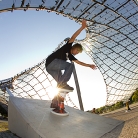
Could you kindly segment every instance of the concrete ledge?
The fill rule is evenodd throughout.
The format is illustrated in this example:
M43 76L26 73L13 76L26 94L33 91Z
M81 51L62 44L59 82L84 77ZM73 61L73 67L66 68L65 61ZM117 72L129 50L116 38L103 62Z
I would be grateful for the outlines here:
M123 122L121 121L90 113L81 111L70 107L66 106L66 110L69 111L69 116L64 117L55 115L51 113L50 102L45 100L27 99L14 97L10 97L9 99L8 110L8 114L9 130L14 133L23 138L76 138L99 138L103 135L107 133Z

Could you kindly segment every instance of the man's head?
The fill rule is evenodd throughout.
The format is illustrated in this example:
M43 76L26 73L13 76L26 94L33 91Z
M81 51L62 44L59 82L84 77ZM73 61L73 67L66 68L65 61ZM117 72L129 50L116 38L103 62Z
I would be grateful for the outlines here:
M83 50L82 45L77 43L73 45L71 50L71 54L75 55L82 52Z

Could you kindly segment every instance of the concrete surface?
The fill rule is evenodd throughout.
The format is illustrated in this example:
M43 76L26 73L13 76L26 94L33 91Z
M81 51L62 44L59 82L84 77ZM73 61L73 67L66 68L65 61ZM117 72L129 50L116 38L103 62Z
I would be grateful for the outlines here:
M50 112L51 111L50 106L51 101L45 101L33 99L27 99L14 97L10 97L9 100L8 109L9 117L8 115L9 130L19 136L23 138L76 138L99 138L105 134L109 132L119 125L123 123L123 121L121 121L114 119L85 112L66 106L66 110L69 111L69 116L63 117L55 115Z
M118 126L108 133L107 133L103 136L100 138L138 138L138 103L136 103L131 105L130 104L130 109L132 110L126 110L126 107L124 108L119 109L114 111L107 114L104 114L104 116L106 116L116 119L124 121L124 123Z

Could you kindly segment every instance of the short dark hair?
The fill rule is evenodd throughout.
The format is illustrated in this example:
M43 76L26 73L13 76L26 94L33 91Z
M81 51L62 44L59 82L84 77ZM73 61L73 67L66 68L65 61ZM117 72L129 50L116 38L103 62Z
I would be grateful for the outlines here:
M83 48L81 44L77 43L73 45L72 48L73 49L79 48L78 49L80 50L80 54L83 50Z

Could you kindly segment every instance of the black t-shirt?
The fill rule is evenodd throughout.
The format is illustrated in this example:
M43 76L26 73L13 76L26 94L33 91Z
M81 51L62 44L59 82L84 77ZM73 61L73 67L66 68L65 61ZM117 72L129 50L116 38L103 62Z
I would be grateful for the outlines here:
M46 62L46 66L48 66L54 59L58 59L65 60L65 61L69 59L70 61L74 60L78 60L71 54L72 43L68 43L68 41L66 44L56 51L47 57Z

